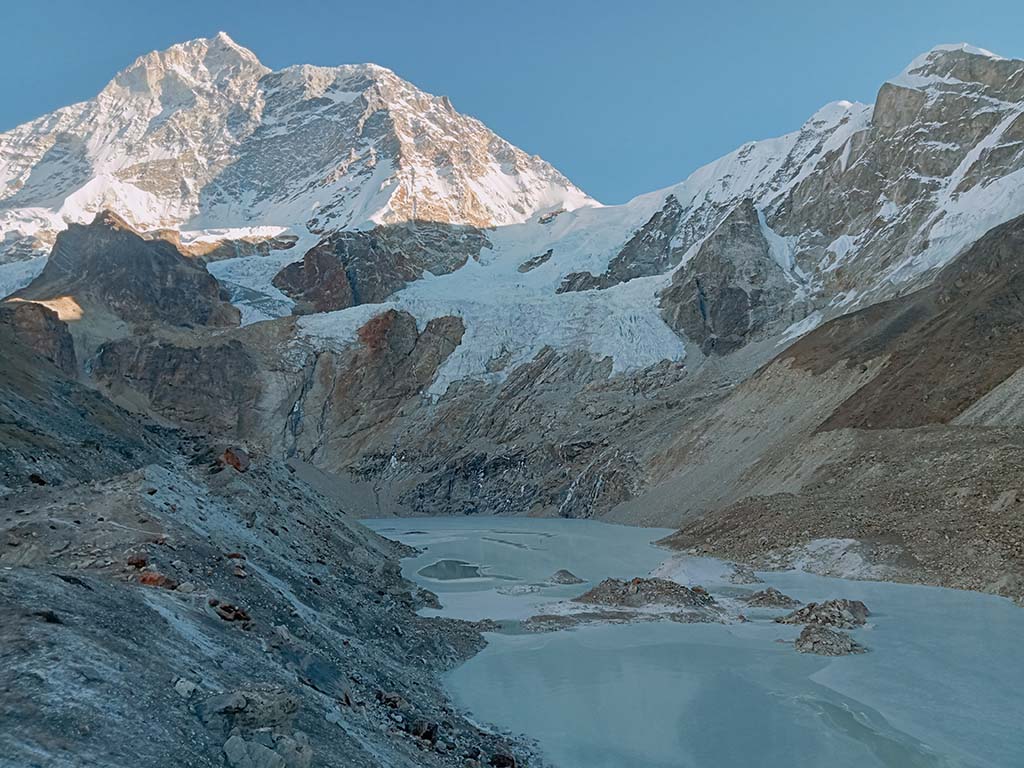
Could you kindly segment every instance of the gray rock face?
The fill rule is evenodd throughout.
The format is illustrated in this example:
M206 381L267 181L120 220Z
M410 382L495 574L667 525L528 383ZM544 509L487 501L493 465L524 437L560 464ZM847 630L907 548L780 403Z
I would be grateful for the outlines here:
M881 277L916 284L927 278L927 264L942 264L994 225L1024 211L989 201L980 189L994 181L1007 192L1014 184L1005 178L1024 165L1024 152L1019 141L1024 129L1022 76L1024 62L994 58L955 48L937 49L917 59L904 74L880 88L870 123L829 154L773 208L768 220L777 233L796 237L794 256L805 272L814 272L815 291L825 296L860 289L861 305L891 295L894 287Z
M339 232L328 237L308 252L301 261L287 266L273 279L273 284L296 301L295 314L337 310L360 304L380 302L426 272L436 275L447 274L463 266L469 258L477 258L482 248L489 246L486 236L479 229L426 222L421 224L384 226L367 231Z
M846 633L837 631L821 625L811 624L803 629L795 642L796 650L802 653L809 653L827 656L840 656L864 653L868 650L858 643Z
M133 337L108 343L100 348L92 364L92 374L114 397L134 393L143 397L154 412L177 423L221 433L244 434L252 429L255 405L262 389L256 376L257 365L249 351L237 339L203 345L179 344L172 340Z
M747 199L732 211L689 261L673 275L672 285L661 294L662 312L666 322L675 330L698 344L704 354L727 354L764 335L789 319L786 308L796 294L795 278L773 259L771 249L752 201Z
M0 347L3 351L3 362L0 366L0 461L0 497L9 490L45 483L49 486L82 482L123 472L159 456L159 439L138 429L138 422L93 389L70 377L78 375L66 326L49 310L36 304L15 302L0 304Z
M206 264L227 259L244 258L256 256L263 257L294 248L298 241L298 236L289 234L275 235L248 235L235 238L228 237L210 241L183 242L179 231L172 229L163 229L142 233L148 239L161 239L172 243L183 255L200 260Z
M524 274L546 263L550 260L554 253L553 249L548 249L548 250L537 256L532 257L521 264L517 267L517 271Z

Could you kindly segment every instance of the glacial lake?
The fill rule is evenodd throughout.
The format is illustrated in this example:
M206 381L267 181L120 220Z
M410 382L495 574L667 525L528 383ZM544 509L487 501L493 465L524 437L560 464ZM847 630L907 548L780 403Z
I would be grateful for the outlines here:
M488 648L449 674L445 683L455 703L486 727L535 739L551 764L560 768L690 768L773 767L1008 768L1024 765L1024 610L998 597L939 588L826 578L800 572L757 573L765 584L733 585L726 565L710 558L683 558L651 545L668 530L623 527L589 521L479 517L369 520L366 525L383 535L419 548L421 554L403 561L403 575L439 595L442 608L421 613L502 622L503 631L487 634ZM804 602L840 597L863 600L872 612L867 626L850 633L870 650L867 654L832 658L797 653L790 644L801 628L772 622L782 611L746 609L747 623L683 624L667 621L585 625L553 632L523 632L517 622L534 614L558 612L558 604L589 589L604 578L645 576L660 566L659 573L708 588L718 600L727 604L743 593L772 586ZM547 578L565 568L587 583L550 586Z

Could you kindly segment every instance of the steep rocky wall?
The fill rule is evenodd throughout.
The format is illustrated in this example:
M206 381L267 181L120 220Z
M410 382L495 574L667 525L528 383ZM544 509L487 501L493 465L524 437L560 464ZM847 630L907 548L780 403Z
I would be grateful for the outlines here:
M423 222L377 227L368 231L341 231L328 236L305 254L302 260L284 267L273 279L273 284L296 301L294 313L327 312L361 304L378 303L406 285L428 273L436 275L447 274L463 266L469 258L478 259L481 249L490 245L482 231L472 227L458 227L436 222Z
M162 240L146 240L112 212L102 211L90 225L72 225L59 235L42 273L16 296L27 300L42 301L72 298L87 322L90 311L109 312L128 323L158 322L176 326L237 326L240 312L228 302L218 283L202 264L185 257L169 242Z

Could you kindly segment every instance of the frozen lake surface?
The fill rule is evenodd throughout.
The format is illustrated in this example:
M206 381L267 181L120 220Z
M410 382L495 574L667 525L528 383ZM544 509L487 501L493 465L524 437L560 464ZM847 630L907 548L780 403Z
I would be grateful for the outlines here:
M748 623L680 624L665 621L618 625L600 624L547 633L491 632L488 648L449 675L447 685L454 701L478 721L538 740L551 763L562 768L726 768L732 766L828 766L838 768L953 766L1007 768L1024 764L1024 611L1006 600L980 594L920 586L838 580L798 572L758 573L767 583L804 602L839 597L863 600L872 612L867 626L851 633L870 653L832 659L797 653L789 643L801 628L772 622L781 611L747 610ZM379 533L423 549L420 555L403 561L404 575L440 595L442 610L427 612L470 619L516 620L550 610L553 604L584 592L603 578L645 576L670 555L650 544L668 531L614 526L589 521L488 518L368 520ZM658 571L687 584L700 583L723 601L766 585L735 586L726 578L730 570L717 560L676 557ZM570 587L544 583L557 569L566 568L587 582Z

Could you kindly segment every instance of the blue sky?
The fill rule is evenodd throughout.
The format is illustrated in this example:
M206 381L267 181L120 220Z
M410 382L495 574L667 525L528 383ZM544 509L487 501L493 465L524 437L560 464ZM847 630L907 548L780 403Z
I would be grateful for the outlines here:
M294 63L335 64L371 61L389 67L427 91L448 95L458 110L474 115L521 148L544 157L598 199L611 204L677 182L697 168L747 141L792 131L821 105L836 98L872 102L880 84L934 44L966 41L1007 56L1024 57L1024 2L1017 0L814 1L636 0L576 2L569 0L498 2L367 0L356 2L185 0L149 2L39 0L33 3L3 3L4 42L0 49L0 131L59 107L92 96L120 69L144 52L224 30L275 69Z

